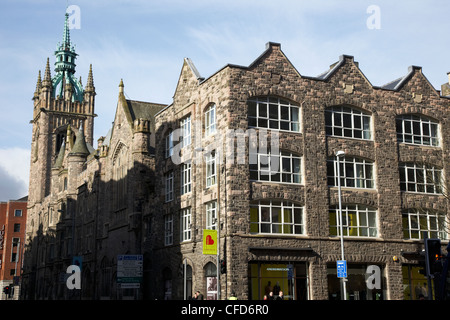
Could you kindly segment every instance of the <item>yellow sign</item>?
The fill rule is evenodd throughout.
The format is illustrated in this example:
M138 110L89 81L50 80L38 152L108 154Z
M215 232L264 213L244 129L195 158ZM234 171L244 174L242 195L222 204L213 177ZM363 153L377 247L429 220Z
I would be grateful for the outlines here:
M217 255L217 231L215 230L204 229L203 232L203 254L213 255Z

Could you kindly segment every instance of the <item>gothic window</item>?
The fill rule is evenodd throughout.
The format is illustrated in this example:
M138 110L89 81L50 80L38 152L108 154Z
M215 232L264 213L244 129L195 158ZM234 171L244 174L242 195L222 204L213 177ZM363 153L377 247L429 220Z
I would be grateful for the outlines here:
M127 148L123 143L119 143L119 145L116 149L114 156L113 165L113 199L114 209L117 210L123 209L126 205L127 183L127 163L128 165L127 156Z
M325 111L326 134L331 136L369 140L372 138L371 125L371 116L368 114L362 111L352 107L344 105L345 106L333 106Z
M258 98L253 98L248 101L248 119L249 127L267 128L269 129L282 130L296 132L300 132L300 107L285 100L275 97L256 97Z

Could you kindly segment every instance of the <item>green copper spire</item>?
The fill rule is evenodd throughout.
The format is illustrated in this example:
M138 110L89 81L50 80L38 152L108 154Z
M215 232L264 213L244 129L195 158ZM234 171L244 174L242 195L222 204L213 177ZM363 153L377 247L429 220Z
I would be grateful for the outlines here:
M76 66L75 61L77 55L73 46L72 46L70 41L69 14L65 12L65 19L62 43L59 43L55 52L56 59L55 68L56 75L52 78L53 88L53 97L64 97L64 92L68 86L73 88L73 93L72 100L83 101L83 89L80 83L74 76Z

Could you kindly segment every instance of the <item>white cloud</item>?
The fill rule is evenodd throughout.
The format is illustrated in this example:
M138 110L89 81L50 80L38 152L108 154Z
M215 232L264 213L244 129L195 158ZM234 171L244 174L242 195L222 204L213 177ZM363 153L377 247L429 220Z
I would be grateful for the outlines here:
M29 174L30 150L22 148L14 147L10 148L0 149L0 200L3 201L20 198L28 194Z

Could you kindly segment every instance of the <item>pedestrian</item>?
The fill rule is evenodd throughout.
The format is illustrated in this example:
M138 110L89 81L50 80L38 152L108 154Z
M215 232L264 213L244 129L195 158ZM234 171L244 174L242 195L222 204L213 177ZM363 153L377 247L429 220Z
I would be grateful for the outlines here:
M231 300L237 300L237 298L235 293L234 290L231 294L230 298L228 299Z
M274 300L273 292L271 291L269 294L268 300Z
M203 300L203 296L199 290L196 292L197 298L197 300Z
M283 293L280 289L278 296L276 300L284 300Z

